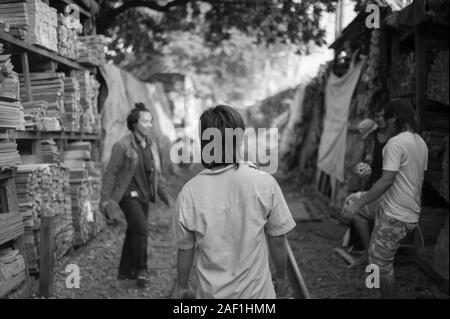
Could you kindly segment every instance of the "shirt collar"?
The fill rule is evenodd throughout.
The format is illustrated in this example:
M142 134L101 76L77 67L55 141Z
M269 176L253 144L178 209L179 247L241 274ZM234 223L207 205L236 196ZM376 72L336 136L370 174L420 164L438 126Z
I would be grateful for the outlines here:
M230 164L220 169L214 170L209 169L205 169L198 174L200 175L217 175L222 173L230 169L235 167L235 164ZM246 165L252 168L258 169L254 163L246 161L239 161L239 164L242 165Z

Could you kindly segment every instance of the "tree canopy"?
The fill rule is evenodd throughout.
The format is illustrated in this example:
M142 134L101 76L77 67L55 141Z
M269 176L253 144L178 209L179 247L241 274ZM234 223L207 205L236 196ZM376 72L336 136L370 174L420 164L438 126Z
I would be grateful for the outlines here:
M168 43L168 33L175 31L200 32L206 43L215 46L230 38L234 29L252 37L259 44L270 44L277 43L298 45L300 52L308 49L309 44L324 45L325 30L320 26L320 18L324 12L332 12L335 8L335 0L171 0L167 1L145 0L101 0L100 5L101 9L97 24L99 33L105 33L114 39L113 48L119 50L132 47L138 50L142 49L148 52L160 52L161 48Z

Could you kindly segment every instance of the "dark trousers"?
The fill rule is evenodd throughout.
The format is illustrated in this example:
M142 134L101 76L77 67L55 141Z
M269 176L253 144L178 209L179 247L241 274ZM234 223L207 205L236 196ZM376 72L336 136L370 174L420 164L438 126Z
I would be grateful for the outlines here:
M147 225L149 204L144 204L135 198L124 197L119 204L125 215L127 222L127 226L126 235L123 246L119 269L119 274L128 276L136 274L142 270L147 270L147 258L148 236L148 227Z

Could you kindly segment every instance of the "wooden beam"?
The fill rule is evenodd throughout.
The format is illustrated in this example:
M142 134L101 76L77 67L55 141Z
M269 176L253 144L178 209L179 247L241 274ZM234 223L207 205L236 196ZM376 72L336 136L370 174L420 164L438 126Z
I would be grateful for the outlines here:
M44 297L48 298L52 295L53 275L53 270L55 258L55 241L54 216L45 216L41 218L41 236L39 248L40 252L39 284L40 295Z
M33 101L30 77L29 61L27 52L22 52L21 56L22 68L24 76L25 86L25 90L27 98L28 103L29 102Z
M44 57L54 61L67 67L79 70L89 70L78 63L65 58L60 56L56 53L43 48L37 47L16 38L4 32L0 31L0 39L12 45L28 52L29 53L33 53Z

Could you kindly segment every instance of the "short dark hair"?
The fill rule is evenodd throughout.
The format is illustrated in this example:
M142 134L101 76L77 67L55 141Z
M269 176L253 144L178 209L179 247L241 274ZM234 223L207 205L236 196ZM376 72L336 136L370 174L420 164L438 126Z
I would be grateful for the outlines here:
M134 132L136 124L138 123L140 116L140 112L147 112L152 113L146 108L145 104L141 103L135 103L135 108L131 110L131 111L127 118L127 126L130 131Z
M227 155L225 151L231 151L226 148L226 129L242 129L242 134L245 130L245 126L243 118L238 111L231 107L226 105L218 105L208 109L203 112L200 118L201 153L201 159L203 167L210 169L214 167L221 166L232 163L237 164L236 151L239 136L233 135L232 162L229 162L230 154ZM212 136L206 139L202 139L204 131L209 128L215 128L219 130L221 134L222 157L220 162L213 161L210 163L206 162L203 157L203 150L206 145L213 141L214 137ZM241 142L243 137L241 136Z
M396 118L395 124L397 133L407 130L408 125L414 133L419 133L420 131L419 125L417 123L415 117L415 109L413 103L409 99L403 98L395 98L390 101L386 108L385 113L385 119L387 120L392 118Z

